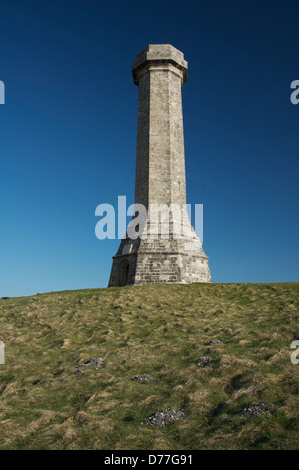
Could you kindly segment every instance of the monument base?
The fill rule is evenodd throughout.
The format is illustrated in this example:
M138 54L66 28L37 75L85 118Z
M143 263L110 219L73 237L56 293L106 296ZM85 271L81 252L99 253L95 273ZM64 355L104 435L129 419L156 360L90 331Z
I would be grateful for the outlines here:
M161 283L175 283L212 282L209 268L208 259L203 250L199 239L195 236L191 238L185 238L165 240L161 239L141 239L131 240L127 238L123 239L117 253L113 258L113 263L108 287L117 287L127 285L139 285Z

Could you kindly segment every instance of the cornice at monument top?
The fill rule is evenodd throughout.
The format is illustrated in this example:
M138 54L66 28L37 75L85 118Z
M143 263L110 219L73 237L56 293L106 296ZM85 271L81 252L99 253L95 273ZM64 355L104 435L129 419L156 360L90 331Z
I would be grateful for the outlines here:
M187 80L188 62L184 58L184 54L173 46L169 44L152 44L149 45L139 53L136 55L136 59L132 66L132 71L135 85L138 84L138 79L137 75L140 70L144 67L167 64L171 64L177 68L182 72L182 80L184 84Z

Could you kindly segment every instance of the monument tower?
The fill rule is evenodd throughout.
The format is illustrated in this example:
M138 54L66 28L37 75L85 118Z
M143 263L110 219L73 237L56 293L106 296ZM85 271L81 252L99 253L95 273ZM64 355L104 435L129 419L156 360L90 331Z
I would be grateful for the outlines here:
M181 88L187 79L187 63L182 52L167 43L160 45L150 45L138 54L132 68L134 83L139 86L135 196L135 204L141 204L147 209L147 217L145 225L147 237L130 238L127 233L122 240L117 253L113 258L109 287L137 284L211 282L208 259L202 248L201 241L196 235L186 215L185 207L186 199L185 162ZM163 219L159 219L160 224L154 224L152 215L154 204L168 208L174 206L179 207L184 215L180 218L183 235L178 237L173 229L177 214L170 212L169 235L166 239L162 233Z

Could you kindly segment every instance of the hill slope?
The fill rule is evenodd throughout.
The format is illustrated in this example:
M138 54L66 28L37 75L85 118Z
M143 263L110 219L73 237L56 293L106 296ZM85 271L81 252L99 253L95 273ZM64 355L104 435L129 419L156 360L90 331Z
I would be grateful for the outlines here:
M267 449L298 449L298 414L299 366L290 362L290 346L298 331L298 283L265 285L235 284L152 285L137 287L58 292L29 297L0 300L0 333L6 347L6 364L0 366L0 449ZM169 408L184 411L184 416L179 420L162 428L147 425L146 417ZM250 419L250 405L265 402L268 411ZM92 358L104 358L103 368L78 367ZM144 382L131 379L139 374L148 374L153 380ZM212 361L199 365L194 361L208 355Z

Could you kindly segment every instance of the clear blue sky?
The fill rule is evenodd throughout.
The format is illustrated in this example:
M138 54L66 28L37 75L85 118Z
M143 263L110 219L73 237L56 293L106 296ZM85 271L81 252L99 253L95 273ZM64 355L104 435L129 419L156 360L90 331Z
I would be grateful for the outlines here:
M116 203L118 195L127 195L129 204L133 203L135 166L138 88L132 83L131 66L136 54L150 43L170 43L183 52L189 64L189 75L183 91L187 186L188 203L204 203L204 249L209 257L213 282L266 282L298 280L298 205L299 107L290 103L290 82L299 79L298 56L299 35L298 20L298 1L271 2L267 1L138 1L62 0L1 0L0 29L0 78L6 85L6 104L0 106L0 191L1 195L0 266L0 296L18 296L58 290L107 286L113 256L119 244L118 240L99 241L95 236L95 207L102 202Z

